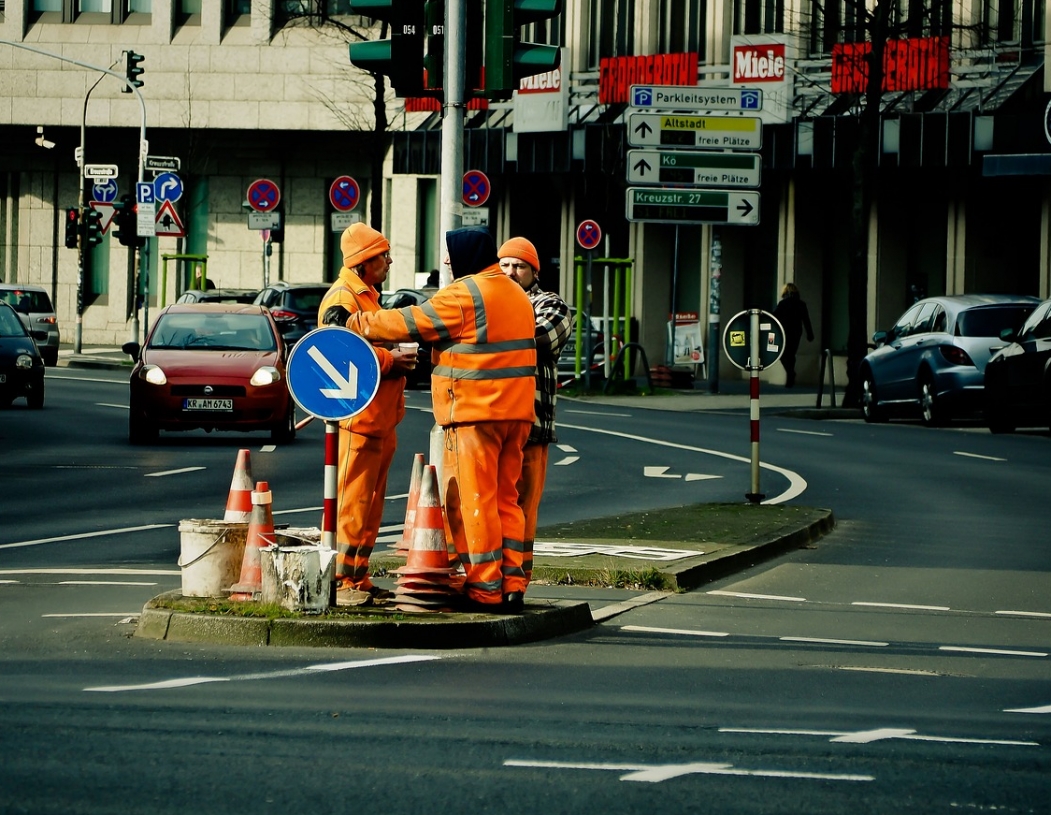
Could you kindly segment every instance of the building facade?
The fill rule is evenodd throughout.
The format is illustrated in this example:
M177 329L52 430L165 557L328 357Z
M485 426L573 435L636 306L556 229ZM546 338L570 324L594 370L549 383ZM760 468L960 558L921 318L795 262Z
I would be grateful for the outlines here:
M784 282L795 281L809 305L818 341L800 349L800 382L816 381L823 349L841 359L846 343L853 175L863 95L864 22L884 10L898 45L879 104L878 147L872 158L867 249L867 333L888 326L917 296L995 290L1051 297L1051 71L1045 65L1051 24L1041 0L929 0L922 3L782 0L567 0L561 17L526 28L526 39L563 46L562 70L527 80L511 102L477 103L466 115L464 168L483 172L490 182L485 205L465 208L465 219L488 223L499 241L518 233L533 239L544 261L541 282L596 315L626 307L651 365L672 360L669 320L676 313L681 334L699 337L708 360L710 322L753 306L772 309ZM67 337L80 309L85 343L126 340L135 304L135 255L109 236L86 257L83 285L76 252L62 247L61 220L80 192L73 150L83 143L86 164L117 164L121 193L136 180L142 114L136 96L120 92L121 81L52 57L17 47L21 44L122 73L124 50L142 53L148 153L180 158L181 197L172 204L185 234L154 237L139 258L150 309L170 301L188 282L187 261L174 257L208 255L208 277L225 286L260 287L264 280L329 281L339 268L338 232L352 218L377 219L394 247L390 287L417 286L440 261L438 194L441 120L428 103L386 96L389 139L376 137L372 78L348 64L346 44L366 24L337 0L323 4L332 17L329 26L307 27L294 13L317 4L265 0L6 0L1 26L0 83L0 277L49 286ZM627 212L633 152L631 84L762 91L759 178L736 188L701 181L686 189L748 192L749 223L703 214ZM249 188L262 178L279 188L284 240L275 243L249 224ZM597 222L604 236L592 256L631 262L586 266L575 234L583 221ZM332 183L346 175L358 181L361 201L352 212L340 212L331 198ZM683 115L743 117L700 109ZM53 150L36 143L39 126Z

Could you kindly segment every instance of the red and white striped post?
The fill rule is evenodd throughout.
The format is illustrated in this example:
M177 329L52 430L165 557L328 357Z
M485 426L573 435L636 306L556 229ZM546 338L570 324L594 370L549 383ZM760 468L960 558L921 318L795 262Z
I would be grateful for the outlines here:
M322 521L322 544L331 550L336 550L337 491L338 487L337 473L338 469L338 437L339 423L334 421L326 421L324 476L323 516Z
M759 452L760 430L760 411L759 402L760 386L759 373L762 368L759 331L760 309L749 309L750 321L750 354L749 358L750 386L750 437L751 459L751 490L745 497L752 503L760 503L765 497L760 491L760 463Z

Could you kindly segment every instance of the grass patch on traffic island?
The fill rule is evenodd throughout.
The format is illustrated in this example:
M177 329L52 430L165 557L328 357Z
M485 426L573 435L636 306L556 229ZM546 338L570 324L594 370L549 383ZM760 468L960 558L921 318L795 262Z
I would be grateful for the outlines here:
M830 512L826 509L792 506L715 503L634 512L599 518L550 525L537 529L536 540L567 541L579 540L594 541L605 540L651 542L712 543L724 545L744 545L765 542L781 536L787 531L802 528L826 518Z

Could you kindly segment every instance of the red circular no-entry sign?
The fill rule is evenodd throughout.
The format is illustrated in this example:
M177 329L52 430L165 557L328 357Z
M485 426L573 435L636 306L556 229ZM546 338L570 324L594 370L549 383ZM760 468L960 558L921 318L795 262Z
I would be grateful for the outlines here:
M598 224L593 220L588 219L581 222L577 227L576 236L578 244L585 250L592 250L596 248L600 242L602 237L602 231Z
M274 211L280 202L281 196L280 189L276 183L268 179L258 179L250 184L247 193L247 199L250 206L257 211L264 212Z
M360 192L359 185L353 177L343 175L335 179L330 186L329 196L331 204L337 211L344 212L352 210L356 207L360 199Z

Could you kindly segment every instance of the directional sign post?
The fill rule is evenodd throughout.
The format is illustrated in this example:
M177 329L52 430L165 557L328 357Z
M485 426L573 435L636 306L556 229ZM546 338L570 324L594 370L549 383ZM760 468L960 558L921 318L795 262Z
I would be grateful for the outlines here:
M759 192L742 192L727 190L695 189L663 189L628 187L626 195L626 216L629 221L675 224L716 224L755 225L759 223L759 210L760 196Z
M718 149L760 149L762 145L762 119L757 117L713 116L697 116L668 113L631 113L629 117L628 144L635 147L655 146Z
M753 153L659 150L628 150L628 182L636 184L687 185L708 185L732 187L756 187L760 185L761 165L761 155Z

